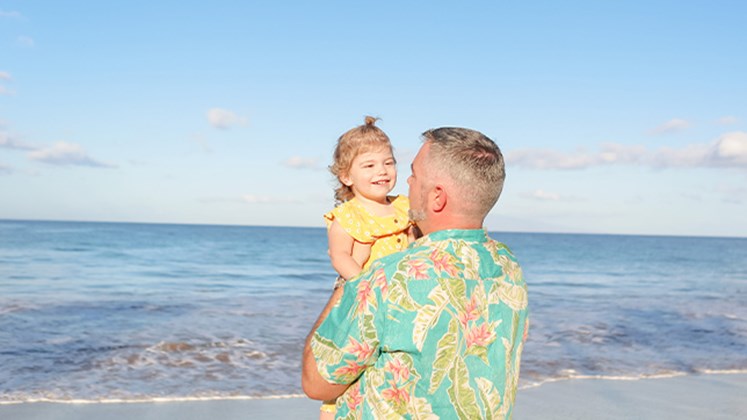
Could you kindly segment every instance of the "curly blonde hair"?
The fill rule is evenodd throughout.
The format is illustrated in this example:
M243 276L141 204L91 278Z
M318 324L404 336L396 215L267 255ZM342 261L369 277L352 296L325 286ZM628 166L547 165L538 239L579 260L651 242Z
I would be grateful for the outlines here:
M392 152L392 146L389 137L379 128L375 126L375 122L379 119L371 116L366 116L364 124L353 128L342 134L339 138L333 154L333 164L329 166L330 172L335 176L338 185L335 190L335 199L337 203L345 202L353 198L354 194L351 187L346 185L341 181L341 177L347 176L352 165L354 158L360 154L385 148Z

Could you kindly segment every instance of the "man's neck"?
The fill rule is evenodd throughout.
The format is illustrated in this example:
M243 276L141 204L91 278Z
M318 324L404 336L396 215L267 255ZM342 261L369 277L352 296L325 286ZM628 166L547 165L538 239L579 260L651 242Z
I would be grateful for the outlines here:
M438 223L423 223L418 225L424 236L434 232L453 229L467 230L472 229L482 229L483 225L482 221L451 220L452 221L441 221Z

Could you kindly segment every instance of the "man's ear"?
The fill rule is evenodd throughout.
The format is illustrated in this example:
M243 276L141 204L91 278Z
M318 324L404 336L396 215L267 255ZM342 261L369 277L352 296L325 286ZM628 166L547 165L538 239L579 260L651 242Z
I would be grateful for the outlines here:
M445 207L447 203L447 194L445 189L440 185L436 185L431 192L431 195L433 199L432 204L432 208L434 212L441 212Z

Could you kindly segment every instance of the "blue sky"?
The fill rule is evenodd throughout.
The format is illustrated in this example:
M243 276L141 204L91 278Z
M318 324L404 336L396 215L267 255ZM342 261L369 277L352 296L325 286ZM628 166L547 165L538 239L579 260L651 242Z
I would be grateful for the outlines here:
M511 231L732 236L747 236L747 32L743 26L747 3L736 1L409 2L259 2L217 1L45 2L0 0L0 219L116 221L258 225L323 226L321 215L333 206L333 182L327 170L337 136L374 114L395 145L401 176L395 192L405 193L410 161L420 145L419 133L437 126L464 126L480 130L498 142L506 157L508 177L502 198L485 223L490 230Z

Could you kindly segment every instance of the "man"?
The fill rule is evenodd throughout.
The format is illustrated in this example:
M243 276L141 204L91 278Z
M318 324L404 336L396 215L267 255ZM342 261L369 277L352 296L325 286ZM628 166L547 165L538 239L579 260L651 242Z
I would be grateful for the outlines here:
M334 293L306 341L303 357L302 385L307 395L312 399L329 400L337 398L337 418L510 418L519 374L519 362L527 327L527 294L520 267L511 253L505 246L488 238L483 226L484 219L499 198L505 176L503 156L495 143L477 131L460 128L439 128L423 133L424 143L412 164L412 175L408 180L412 219L424 235L404 251L383 258Z

